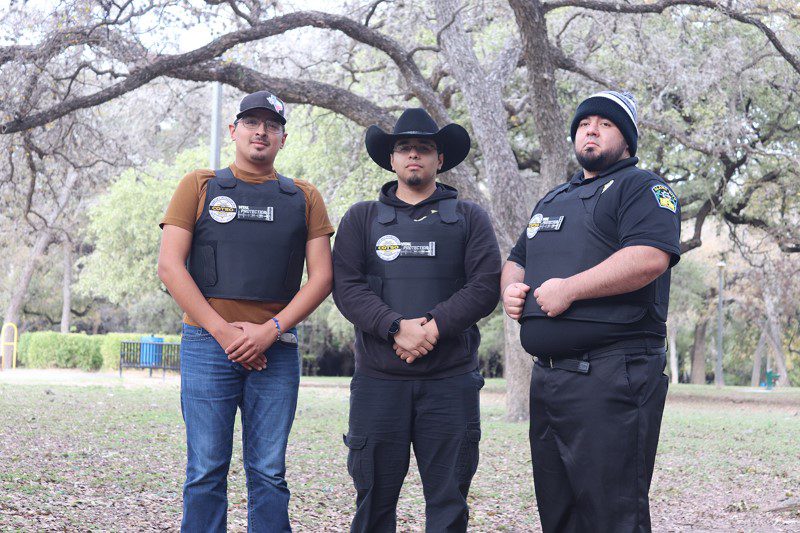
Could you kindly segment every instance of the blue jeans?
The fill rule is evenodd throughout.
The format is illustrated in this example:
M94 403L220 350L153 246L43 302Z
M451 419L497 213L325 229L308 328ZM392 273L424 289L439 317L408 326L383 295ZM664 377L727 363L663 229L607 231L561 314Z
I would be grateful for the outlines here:
M248 371L239 364L229 361L224 351L208 331L184 324L180 351L181 359L181 404L187 437L187 458L186 479L183 491L183 516L181 530L189 532L226 531L227 503L227 478L232 452L234 423L237 407L241 410L244 470L246 474L248 498L248 530L255 532L278 532L291 531L288 516L289 491L285 479L285 455L288 437L295 415L300 373L298 346L277 342L266 352L267 364L263 371Z

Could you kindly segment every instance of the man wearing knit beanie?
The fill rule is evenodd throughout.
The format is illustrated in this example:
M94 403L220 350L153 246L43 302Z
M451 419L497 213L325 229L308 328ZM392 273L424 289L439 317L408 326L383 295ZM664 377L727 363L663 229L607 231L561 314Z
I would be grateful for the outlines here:
M570 129L576 157L582 168L567 182L548 192L537 204L503 268L501 286L504 309L511 318L521 321L521 345L533 358L530 439L535 489L543 531L650 531L649 492L668 381L663 372L666 362L665 338L671 268L680 258L680 211L678 199L667 183L653 172L637 168L638 131L636 101L629 92L604 91L589 96L577 107Z

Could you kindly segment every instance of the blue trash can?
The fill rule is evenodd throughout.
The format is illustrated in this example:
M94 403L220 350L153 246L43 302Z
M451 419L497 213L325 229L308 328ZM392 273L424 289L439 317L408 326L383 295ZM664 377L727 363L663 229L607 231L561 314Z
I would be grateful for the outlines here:
M140 356L140 365L144 367L160 366L162 361L163 346L160 345L163 343L163 338L152 336L142 336L140 339L141 343Z

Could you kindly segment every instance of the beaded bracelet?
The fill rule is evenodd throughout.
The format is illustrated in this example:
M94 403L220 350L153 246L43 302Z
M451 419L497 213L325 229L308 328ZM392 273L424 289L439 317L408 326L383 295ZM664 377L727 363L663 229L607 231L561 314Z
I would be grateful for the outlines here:
M277 318L273 317L272 320L275 324L277 329L277 336L278 340L280 338L282 334L282 330L279 322Z

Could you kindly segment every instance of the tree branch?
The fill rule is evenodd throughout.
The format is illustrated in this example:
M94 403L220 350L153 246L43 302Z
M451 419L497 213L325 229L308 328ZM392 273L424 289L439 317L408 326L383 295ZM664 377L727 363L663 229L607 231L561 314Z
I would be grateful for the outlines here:
M179 79L202 82L215 81L226 84L248 93L267 88L280 95L281 99L289 103L312 105L328 109L341 115L364 127L374 124L390 130L395 120L390 112L376 105L367 99L335 86L308 80L292 79L271 77L239 64L219 61L214 61L182 68L170 73L169 76Z
M681 6L690 6L701 7L717 11L736 21L756 27L763 33L785 60L789 63L796 72L800 73L800 58L790 52L783 44L772 29L758 19L723 5L715 0L666 0L645 4L628 4L617 1L589 0L553 0L549 2L543 2L544 13L563 7L573 7L612 13L641 14L659 14L670 7Z
M174 71L214 59L237 45L281 34L293 29L307 26L340 31L354 39L384 52L394 61L414 94L429 111L437 122L449 122L445 107L430 87L417 66L397 41L346 17L325 13L309 11L292 13L255 24L251 27L231 32L198 49L182 54L158 56L147 64L133 68L125 80L91 94L70 98L41 111L13 119L2 124L2 133L7 134L22 131L46 124L76 110L97 106L142 86L157 77L168 75Z

